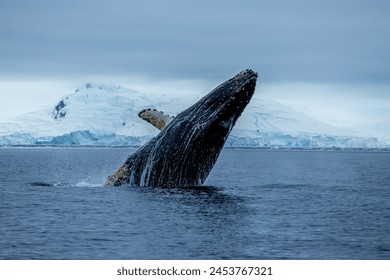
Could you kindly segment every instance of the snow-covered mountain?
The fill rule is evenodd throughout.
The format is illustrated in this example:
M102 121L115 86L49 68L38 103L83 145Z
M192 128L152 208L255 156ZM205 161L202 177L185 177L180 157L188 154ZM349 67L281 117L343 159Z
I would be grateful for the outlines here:
M171 115L175 115L197 101L187 97L164 95L149 95L122 87L91 83L87 83L74 92L64 97L50 108L34 113L30 113L6 123L0 123L0 145L107 145L111 146L130 145L141 145L158 134L158 130L138 117L138 112L146 108L155 108ZM342 148L378 148L389 147L388 143L384 143L373 137L356 136L353 132L328 125L276 102L260 99L256 94L238 121L229 138L226 145L232 147L248 147L325 148L337 147Z

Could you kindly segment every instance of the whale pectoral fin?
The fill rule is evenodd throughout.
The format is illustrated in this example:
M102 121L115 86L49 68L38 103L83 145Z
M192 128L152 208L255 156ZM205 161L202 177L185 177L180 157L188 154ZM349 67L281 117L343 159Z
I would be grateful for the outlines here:
M106 182L104 186L108 187L111 186L119 186L124 184L127 182L129 174L129 170L127 165L126 164L122 164L113 174L108 177Z
M157 111L156 109L145 109L140 112L139 112L138 116L142 119L150 123L154 126L161 131L175 118L169 115L168 115L161 111Z

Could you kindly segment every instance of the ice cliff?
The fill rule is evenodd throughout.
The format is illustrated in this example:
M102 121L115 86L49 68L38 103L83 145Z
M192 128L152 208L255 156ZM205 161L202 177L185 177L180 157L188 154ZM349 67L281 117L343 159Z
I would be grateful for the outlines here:
M117 86L99 84L95 83L87 83L65 96L50 108L34 113L30 113L0 124L0 146L29 145L81 145L104 146L140 146L157 134L158 130L138 117L138 112L147 108L155 108L172 115L177 114L196 101L184 96L158 95L147 94ZM259 98L256 94L237 123L226 143L226 147L262 147L285 148L386 148L390 147L386 141L372 137L367 137L345 129L336 127L326 124L278 103Z

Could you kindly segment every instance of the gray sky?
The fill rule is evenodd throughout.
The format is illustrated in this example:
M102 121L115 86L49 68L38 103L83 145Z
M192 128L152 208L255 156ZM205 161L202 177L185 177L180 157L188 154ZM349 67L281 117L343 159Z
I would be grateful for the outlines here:
M46 101L62 90L61 96L75 89L71 81L84 81L101 78L110 82L130 84L134 81L159 84L171 83L176 80L192 80L207 81L204 89L229 77L242 69L251 68L259 72L262 82L267 85L304 84L335 84L350 87L348 94L353 94L353 88L362 85L373 96L390 94L387 90L370 91L370 86L390 87L390 1L384 0L304 0L286 1L277 0L173 1L87 0L0 0L0 97L3 104L16 104L10 95L19 100L24 97L26 102L19 105L29 107L31 96L42 96L42 100L34 99L37 104ZM32 83L31 91L25 93Z

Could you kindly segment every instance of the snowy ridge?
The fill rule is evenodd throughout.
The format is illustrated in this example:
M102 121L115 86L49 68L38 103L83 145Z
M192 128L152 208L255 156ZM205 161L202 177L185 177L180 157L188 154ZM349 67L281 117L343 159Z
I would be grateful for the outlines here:
M181 96L155 95L150 95L113 85L106 85L95 83L86 83L69 95L65 96L50 108L34 113L26 114L7 123L0 123L0 146L25 145L69 145L140 146L158 134L158 130L137 116L140 111L148 108L162 110L171 115L175 115L191 105L188 98L184 100ZM232 131L226 143L226 147L266 147L289 148L389 148L390 144L374 137L366 137L341 128L337 128L314 119L276 102L261 99L255 95Z

